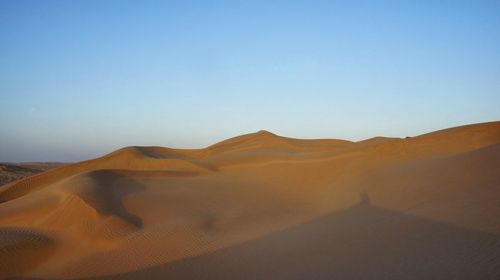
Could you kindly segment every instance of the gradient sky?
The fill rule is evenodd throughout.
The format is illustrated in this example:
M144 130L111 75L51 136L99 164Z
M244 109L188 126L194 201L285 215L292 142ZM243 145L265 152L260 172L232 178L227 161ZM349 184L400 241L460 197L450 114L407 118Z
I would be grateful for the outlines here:
M73 161L92 158L127 145L156 145L176 147L202 147L232 136L264 129L286 136L306 138L339 138L355 140L381 135L402 137L469 123L500 120L500 1L331 1L108 1L0 1L0 161Z

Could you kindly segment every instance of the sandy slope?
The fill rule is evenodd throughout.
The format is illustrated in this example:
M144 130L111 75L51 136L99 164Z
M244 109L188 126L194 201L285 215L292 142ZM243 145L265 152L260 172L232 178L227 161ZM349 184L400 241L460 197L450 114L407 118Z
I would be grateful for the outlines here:
M500 121L452 128L406 139L379 137L355 143L334 139L302 140L283 137L264 131L232 138L200 150L182 150L157 147L127 147L97 159L64 166L0 187L0 277L44 278L177 279L500 279Z
M0 163L0 186L26 177L46 171L57 167L63 165L63 163L55 163L47 162L49 163L37 162L32 163Z

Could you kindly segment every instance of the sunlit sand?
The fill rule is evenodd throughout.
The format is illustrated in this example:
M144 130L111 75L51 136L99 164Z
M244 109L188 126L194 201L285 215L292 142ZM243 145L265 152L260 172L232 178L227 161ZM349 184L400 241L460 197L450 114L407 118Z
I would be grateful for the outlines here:
M159 147L126 147L99 158L62 166L0 187L0 277L67 279L81 278L128 279L500 279L500 121L452 128L409 138L375 138L357 142L332 139L306 140L287 138L265 131L235 137L203 149L188 150Z

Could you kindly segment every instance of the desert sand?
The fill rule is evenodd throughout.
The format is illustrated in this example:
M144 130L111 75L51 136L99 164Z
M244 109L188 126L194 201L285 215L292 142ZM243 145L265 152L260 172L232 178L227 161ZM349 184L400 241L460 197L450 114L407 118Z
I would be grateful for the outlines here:
M456 127L409 138L390 138L378 137L358 142L330 139L308 140L287 138L265 131L248 134L229 139L203 149L188 150L157 147L127 147L96 159L62 166L0 187L0 278L45 279L500 279L500 121Z
M0 163L0 186L23 178L55 168L64 165L64 163L48 162L34 162L30 163Z

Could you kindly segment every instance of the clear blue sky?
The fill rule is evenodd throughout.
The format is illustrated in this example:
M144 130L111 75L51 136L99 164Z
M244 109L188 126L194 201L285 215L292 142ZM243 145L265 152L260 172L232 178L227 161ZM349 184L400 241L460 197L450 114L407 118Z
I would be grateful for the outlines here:
M176 147L202 147L232 136L264 129L286 136L309 138L325 137L358 140L378 135L393 136L415 135L446 127L500 119L500 1L351 1L254 1L46 1L0 0L0 161L73 161L95 157L127 145L156 145Z

